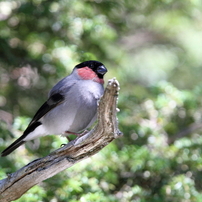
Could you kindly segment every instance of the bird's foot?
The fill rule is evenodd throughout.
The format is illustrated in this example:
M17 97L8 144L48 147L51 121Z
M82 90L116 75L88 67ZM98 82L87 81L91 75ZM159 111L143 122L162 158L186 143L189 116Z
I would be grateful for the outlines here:
M80 137L88 133L90 131L87 130L85 130L81 133L77 133L69 131L65 131L65 133L70 134L77 135L75 136ZM69 140L68 136L65 137Z
M78 139L80 137L81 137L89 132L90 131L86 130L81 133L77 133L69 131L65 131L65 133L70 134L76 135ZM68 142L72 141L71 140L68 136L64 136L67 138ZM65 146L67 144L61 144L61 147Z

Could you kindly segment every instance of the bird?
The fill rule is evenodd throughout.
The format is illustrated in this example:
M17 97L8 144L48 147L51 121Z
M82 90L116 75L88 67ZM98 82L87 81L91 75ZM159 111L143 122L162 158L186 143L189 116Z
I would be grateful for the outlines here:
M70 74L61 80L50 90L47 101L40 107L36 113L26 129L22 135L9 146L4 150L2 151L1 156L6 156L12 152L20 146L26 142L40 137L53 134L57 135L61 134L68 137L69 133L74 134L78 136L84 130L88 128L96 121L97 117L97 108L99 100L104 92L104 74L108 71L104 64L98 61L92 60L88 60L90 61L85 61L75 66Z

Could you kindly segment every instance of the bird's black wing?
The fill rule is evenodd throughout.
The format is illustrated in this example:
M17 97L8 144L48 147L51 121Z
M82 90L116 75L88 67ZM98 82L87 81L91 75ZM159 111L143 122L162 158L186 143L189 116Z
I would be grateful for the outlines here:
M38 126L42 124L39 120L47 113L55 107L63 102L65 98L64 97L62 94L58 93L51 95L47 101L41 106L35 115L25 131L24 132L22 136L20 137L4 150L1 154L1 156L5 156L9 154L25 142L23 139L31 132L35 130Z
M58 93L51 95L47 101L42 105L36 113L32 120L31 121L28 126L29 127L34 123L36 122L40 119L47 113L58 105L62 103L63 103L64 99L65 99L63 95L59 93Z

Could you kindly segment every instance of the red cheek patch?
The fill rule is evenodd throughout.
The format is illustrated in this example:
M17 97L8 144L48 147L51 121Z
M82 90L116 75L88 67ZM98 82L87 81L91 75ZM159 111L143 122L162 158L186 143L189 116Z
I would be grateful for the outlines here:
M84 80L92 80L99 83L103 84L104 82L102 78L101 80L93 70L86 66L87 67L79 68L77 71L79 76Z

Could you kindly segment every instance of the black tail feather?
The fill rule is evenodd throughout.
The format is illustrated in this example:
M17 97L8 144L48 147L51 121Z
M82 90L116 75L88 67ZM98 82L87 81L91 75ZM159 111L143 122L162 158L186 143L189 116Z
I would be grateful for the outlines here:
M20 140L22 139L18 139L14 142L8 147L4 150L3 150L1 154L2 158L4 156L6 156L12 152L24 143L26 141Z

